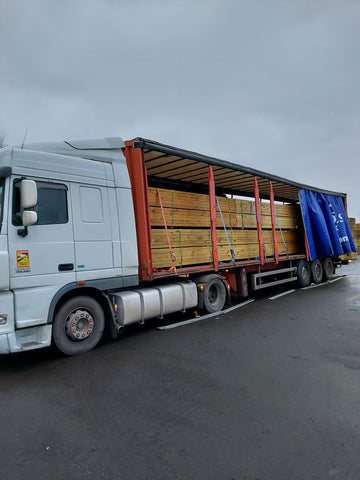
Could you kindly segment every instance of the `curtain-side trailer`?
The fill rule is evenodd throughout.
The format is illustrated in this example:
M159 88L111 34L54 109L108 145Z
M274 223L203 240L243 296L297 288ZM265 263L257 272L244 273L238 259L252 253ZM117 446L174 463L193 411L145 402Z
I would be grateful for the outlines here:
M7 148L0 151L1 232L0 237L0 353L15 352L48 346L53 342L63 353L70 355L87 352L98 343L107 324L114 337L127 325L191 308L215 312L221 310L232 294L246 297L249 291L294 281L304 286L331 278L339 261L339 255L355 250L346 214L346 195L308 186L257 170L141 138L124 142L119 138L98 139L26 145L22 148Z

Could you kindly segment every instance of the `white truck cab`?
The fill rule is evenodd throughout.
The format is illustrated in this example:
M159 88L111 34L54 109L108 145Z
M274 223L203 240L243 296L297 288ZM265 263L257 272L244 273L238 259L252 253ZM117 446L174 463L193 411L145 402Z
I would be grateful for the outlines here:
M73 292L81 288L84 295L92 288L95 292L138 285L138 263L136 233L130 182L125 158L122 153L123 141L119 138L102 138L104 139L26 145L22 148L5 148L0 150L0 353L9 353L49 346L51 342L53 323L56 312L59 299L67 300L74 312L68 314L67 333L68 339L80 335L85 339L93 333L95 326L91 314L92 305L88 308L77 308L76 303L72 302ZM105 306L109 300L104 297L97 300Z

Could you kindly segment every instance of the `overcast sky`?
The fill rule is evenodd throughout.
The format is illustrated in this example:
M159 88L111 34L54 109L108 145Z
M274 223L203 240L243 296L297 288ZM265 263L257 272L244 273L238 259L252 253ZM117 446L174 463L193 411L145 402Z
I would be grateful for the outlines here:
M348 215L360 218L359 170L360 148L360 0L25 0L0 0L0 130L6 130L6 144L21 144L27 128L27 142L110 136L121 136L124 140L140 136L239 163L318 187L348 193Z

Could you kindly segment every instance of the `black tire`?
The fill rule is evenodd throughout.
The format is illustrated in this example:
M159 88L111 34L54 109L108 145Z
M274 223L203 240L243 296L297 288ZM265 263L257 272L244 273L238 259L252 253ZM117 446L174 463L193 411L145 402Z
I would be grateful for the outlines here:
M68 300L60 307L55 316L53 323L53 328L52 333L55 346L65 355L78 355L89 351L97 345L101 338L104 330L105 320L103 309L95 299L85 296L79 296Z
M323 266L321 260L318 258L316 258L311 264L311 270L312 278L315 284L319 284L322 282L323 278Z
M324 279L329 280L330 280L333 278L334 274L334 266L331 257L325 257L323 260L323 271Z
M298 262L297 277L297 278L299 286L303 288L309 286L311 282L311 270L309 262L303 259L302 259Z
M225 304L227 296L226 292L226 288L223 280L215 275L210 277L206 283L205 282L203 293L203 303L205 310L209 313L214 313L222 310Z

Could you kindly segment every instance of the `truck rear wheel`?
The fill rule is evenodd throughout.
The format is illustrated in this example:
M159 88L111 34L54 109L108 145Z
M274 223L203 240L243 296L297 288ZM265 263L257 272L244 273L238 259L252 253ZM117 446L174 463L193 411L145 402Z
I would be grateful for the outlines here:
M208 313L212 313L217 312L222 310L225 304L227 296L226 292L226 288L223 280L216 275L209 277L208 281L205 283L203 293L203 301L204 307Z
M318 258L317 258L312 262L311 267L311 271L313 280L315 284L319 284L322 282L323 276L323 268L321 260Z
M323 261L323 271L324 277L326 280L330 280L333 278L334 274L334 266L331 257L325 257Z
M309 286L311 282L311 270L309 262L303 259L302 259L298 262L297 277L299 285L303 288Z
M59 309L55 316L53 324L53 339L54 343L59 350L66 355L78 355L89 351L97 345L101 338L104 330L105 320L103 309L95 299L85 296L79 296L68 300Z

